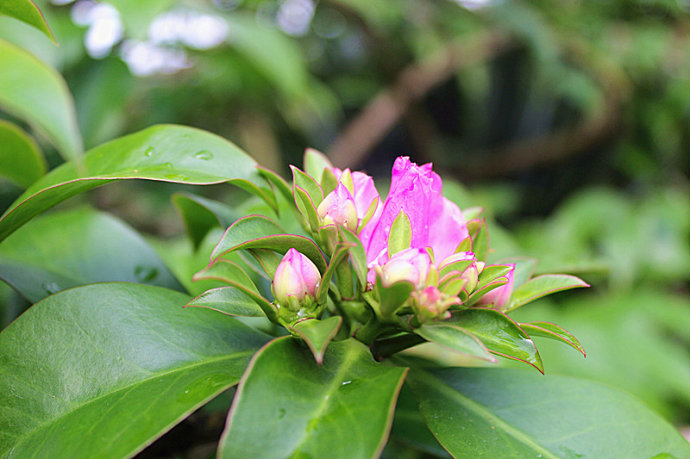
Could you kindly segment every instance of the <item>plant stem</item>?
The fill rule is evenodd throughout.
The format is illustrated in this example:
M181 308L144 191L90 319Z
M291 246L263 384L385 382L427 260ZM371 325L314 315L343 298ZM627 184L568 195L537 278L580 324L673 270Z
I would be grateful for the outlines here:
M426 341L419 336L411 333L389 339L374 342L371 349L374 357L378 362L398 352L424 342Z

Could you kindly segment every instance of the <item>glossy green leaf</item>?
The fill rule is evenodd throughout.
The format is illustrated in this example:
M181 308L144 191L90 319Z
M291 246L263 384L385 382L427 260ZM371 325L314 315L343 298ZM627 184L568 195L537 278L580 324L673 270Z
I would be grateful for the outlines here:
M353 339L331 343L327 348L322 366L316 363L309 349L299 340L292 338L281 338L270 343L256 355L242 379L220 443L219 458L275 457L355 457L370 458L378 455L386 442L398 393L406 372L404 368L385 366L375 362L364 345Z
M275 307L266 299L261 294L251 279L240 266L233 262L222 258L194 275L193 280L212 279L218 280L226 283L240 290L257 303L261 308L269 319L274 319L276 311Z
M310 195L302 188L298 186L294 186L294 202L302 218L301 223L305 231L316 233L319 231L319 220L316 207Z
M312 148L308 148L305 150L303 162L305 172L310 176L317 180L321 179L324 169L332 169L333 165L329 159L322 153Z
M528 323L520 323L518 326L531 336L536 336L548 338L563 342L567 344L575 349L586 357L586 353L583 347L573 335L557 325L547 322L532 322Z
M181 290L181 286L147 242L130 227L110 215L87 208L81 208L51 214L35 219L5 240L0 246L0 278L12 286L31 302L35 302L58 291L85 284L106 281L120 281L156 285Z
M447 453L435 438L427 426L419 411L418 404L409 386L406 383L401 390L396 407L393 425L391 432L391 437L396 439L401 442L414 448L431 454L436 457L450 457ZM385 451L382 457L386 457Z
M396 282L390 286L386 287L383 284L380 276L377 276L376 283L377 285L376 290L380 296L379 313L383 319L392 319L396 311L410 298L410 294L414 291L415 287L411 282L405 281L400 281Z
M79 458L132 456L208 400L237 382L253 354L266 340L265 336L229 317L201 309L184 309L180 307L189 299L186 295L158 287L123 283L92 284L65 291L47 298L30 309L0 334L0 457L62 457Z
M47 168L45 160L37 145L34 140L21 129L12 123L0 119L0 176L4 177L19 186L25 188L45 174Z
M189 193L176 193L172 195L171 199L182 219L188 234L195 248L198 247L210 229L217 226L225 229L240 217L229 207L217 201Z
M422 325L420 328L413 330L417 335L421 336L428 341L435 343L459 353L492 362L497 362L496 358L492 356L484 343L467 330L452 322L431 322Z
M556 376L544 376L518 370L498 369L471 369L451 368L430 372L412 371L408 379L418 399L420 410L427 424L441 444L455 457L492 458L524 457L563 458L578 458L631 457L650 458L665 453L679 458L690 457L690 446L673 427L639 401L622 392L592 382Z
M318 178L312 177L294 166L290 166L293 174L293 187L298 187L304 190L309 196L315 208L318 208L319 205L324 198L323 191L317 181Z
M483 270L479 276L477 285L468 300L467 304L471 305L477 302L482 296L490 291L503 285L508 282L507 274L510 272L511 268L503 265L487 265Z
M410 221L406 214L402 210L395 219L392 224L388 240L388 254L390 258L397 253L410 247L412 231Z
M273 171L269 169L259 166L256 167L260 175L275 187L282 196L289 202L293 202L292 190L289 184L280 176Z
M282 253L287 252L290 248L294 248L309 258L323 273L326 268L325 260L320 250L313 241L301 236L289 234L285 234L285 230L269 218L257 215L253 215L238 220L226 230L218 244L214 249L211 255L213 261L233 251L244 249L270 249Z
M255 162L235 145L222 138L207 132L192 128L172 125L158 125L93 148L80 161L69 162L55 169L37 181L22 194L0 219L0 241L5 238L31 218L54 205L80 193L119 179L141 179L194 184L207 184L222 183L234 178L245 178L251 180L261 180L255 168Z
M233 286L211 289L194 298L187 303L184 307L198 307L210 309L232 316L251 317L265 317L263 310L252 297L248 295L241 290Z
M55 43L55 38L42 13L32 0L6 0L1 2L0 3L0 15L4 15L13 17L36 28L45 34Z
M368 271L366 253L363 247L362 243L357 234L343 226L339 227L342 238L349 243L352 244L349 249L350 260L360 283L361 290L365 290L367 283L367 275Z
M577 277L569 275L559 274L545 274L534 278L525 283L514 290L507 308L503 309L507 312L515 309L525 304L547 295L560 291L576 288L589 287L589 285Z
M298 322L291 327L290 330L300 336L307 344L318 364L322 364L324 355L328 345L339 329L342 323L342 316L332 316L322 320L314 319L306 319Z
M83 149L82 142L77 123L73 99L61 75L54 69L48 66L26 51L7 42L0 40L0 76L0 107L14 115L25 120L47 137L56 147L65 158L74 158L81 155Z
M485 346L493 353L507 358L522 361L531 365L543 373L543 363L534 343L530 338L517 324L504 314L492 309L472 308L466 310L454 312L452 318L442 323L451 324L460 327L480 339Z

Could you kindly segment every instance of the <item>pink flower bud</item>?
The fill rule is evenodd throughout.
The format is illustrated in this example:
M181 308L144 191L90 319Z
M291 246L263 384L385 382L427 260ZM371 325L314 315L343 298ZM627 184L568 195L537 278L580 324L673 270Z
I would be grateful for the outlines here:
M279 264L276 270L272 286L275 299L279 305L285 306L290 303L289 298L292 297L300 303L308 297L314 298L321 279L321 276L317 267L310 259L293 248L290 248L287 252Z
M422 286L426 284L431 264L431 260L429 255L425 249L418 249L408 248L397 253L388 261L383 266L381 270L384 285L389 286L398 281L406 281L410 282L416 286Z
M381 212L382 208L378 191L376 188L372 177L362 172L356 171L352 173L349 169L341 170L337 168L333 168L332 170L338 181L347 187L351 194L354 200L358 221L360 222L365 218L371 207L376 202L376 208L370 221L376 221ZM361 231L364 229L360 226L357 230ZM365 228L373 226L366 224Z
M317 212L322 225L331 225L333 224L342 225L352 230L357 228L358 222L357 211L354 200L349 190L340 182L335 189L325 197L318 207Z
M510 267L510 271L505 276L508 282L492 290L481 297L478 303L483 305L490 304L497 308L501 308L506 305L507 305L510 300L513 290L514 278L515 264L501 265Z

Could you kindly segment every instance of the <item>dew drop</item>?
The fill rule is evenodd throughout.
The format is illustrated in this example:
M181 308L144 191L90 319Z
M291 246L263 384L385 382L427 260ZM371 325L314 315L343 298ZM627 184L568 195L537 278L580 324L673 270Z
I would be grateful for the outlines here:
M150 146L145 150L144 154L146 157L150 157L153 155L154 149L152 146Z
M202 160L209 160L213 159L214 155L210 151L206 150L203 150L198 152L193 156L197 159Z
M141 282L149 282L155 279L158 275L158 271L157 267L140 265L134 268L134 274L137 280Z
M340 384L344 386L352 383L352 381L348 380L349 381L344 381Z
M54 282L47 282L42 284L42 288L49 294L53 294L59 292L61 289L59 285Z

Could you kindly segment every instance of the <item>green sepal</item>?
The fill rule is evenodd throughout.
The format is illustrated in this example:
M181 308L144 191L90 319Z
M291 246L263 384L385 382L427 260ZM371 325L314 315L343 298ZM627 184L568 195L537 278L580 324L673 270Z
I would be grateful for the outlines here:
M342 316L332 316L322 320L316 319L306 319L299 321L292 326L287 328L289 331L303 339L308 346L314 356L315 361L320 365L323 363L323 358L328 345L338 331L342 323Z
M388 242L388 254L390 258L397 253L410 247L411 245L411 223L404 211L400 211L400 212L393 222L390 231Z
M481 216L481 215L484 211L484 208L476 206L465 209L463 211L462 209L462 214L465 220L468 221L475 220L479 220Z
M327 195L331 192L337 187L338 181L335 175L331 169L325 168L321 175L321 179L320 183L325 197Z
M489 250L489 240L487 224L485 219L473 220L467 222L467 226L472 242L472 250L474 253L477 260L482 262L486 261Z
M372 202L369 206L366 213L359 223L357 231L360 232L369 222L374 215L378 207L379 202L379 198L377 196Z
M374 308L381 319L385 321L394 322L395 313L406 303L415 287L411 282L405 281L398 281L388 287L384 286L380 275L377 275L376 282L376 290L378 298L378 309Z
M492 290L501 286L508 282L507 276L512 268L508 266L498 265L490 265L484 267L478 278L478 282L476 287L469 297L468 302L469 305L475 304L481 297Z
M368 273L366 253L360 239L354 232L343 226L340 226L339 228L342 239L350 244L349 249L350 260L360 285L360 290L365 291L367 284L367 271Z

